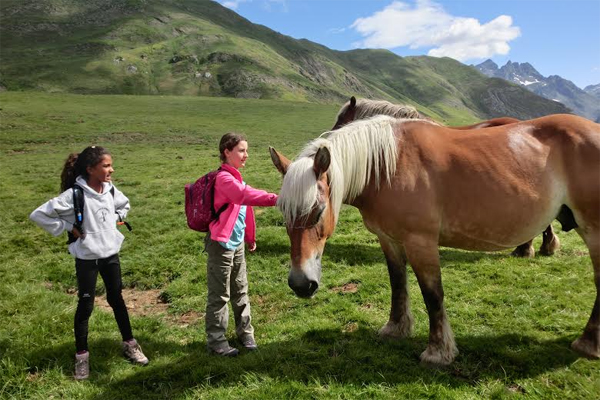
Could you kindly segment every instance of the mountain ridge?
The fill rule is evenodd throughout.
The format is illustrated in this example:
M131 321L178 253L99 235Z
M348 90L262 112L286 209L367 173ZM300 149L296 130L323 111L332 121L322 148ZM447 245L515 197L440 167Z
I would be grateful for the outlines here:
M591 85L583 89L579 88L572 82L557 75L552 75L545 77L541 74L529 63L523 63L513 62L509 60L504 66L500 67L489 59L473 67L487 76L500 78L517 84L544 98L562 103L578 114L594 121L600 122L600 105L598 101L600 97L600 85Z
M387 50L365 50L337 51L305 39L298 40L253 23L213 1L171 0L75 0L68 2L57 0L4 0L0 5L0 85L9 90L33 90L101 94L148 94L221 96L341 103L352 95L412 104L427 115L446 123L466 123L474 120L505 116L527 119L549 114L571 112L562 105L542 98L518 86L485 77L467 66L449 58L401 57Z

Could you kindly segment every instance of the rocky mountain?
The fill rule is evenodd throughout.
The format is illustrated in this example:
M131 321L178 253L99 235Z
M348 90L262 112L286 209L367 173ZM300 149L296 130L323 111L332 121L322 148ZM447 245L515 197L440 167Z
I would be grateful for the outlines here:
M600 85L589 86L584 90L577 87L574 83L559 76L555 75L544 77L529 63L520 63L508 61L504 66L499 68L497 64L489 59L474 67L485 75L491 77L498 77L525 87L529 90L545 98L562 103L578 114L594 121L600 122L600 102L598 102L600 94Z
M570 111L562 104L545 99L520 87L496 78L490 79L469 67L449 58L415 57L400 57L387 50L335 51L308 40L297 40L251 22L212 0L1 0L0 5L0 89L79 93L84 94L119 94L227 96L245 98L264 98L341 104L352 95L414 105L423 113L441 122L459 124L501 116L510 116L523 119Z
M595 84L597 85L589 85L584 88L584 91L589 94L599 99L600 99L600 84Z

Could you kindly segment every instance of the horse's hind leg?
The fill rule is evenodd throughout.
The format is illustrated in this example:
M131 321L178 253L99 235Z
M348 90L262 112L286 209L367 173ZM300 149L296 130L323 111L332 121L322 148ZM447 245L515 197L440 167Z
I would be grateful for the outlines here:
M526 258L533 258L535 254L535 251L532 244L533 240L533 239L523 244L518 246L511 254L512 256Z
M538 253L545 256L549 256L553 255L556 251L560 249L560 241L558 237L554 234L553 229L550 224L543 233L543 242Z
M572 348L579 353L588 358L600 358L600 230L596 230L592 233L588 232L583 233L579 228L577 231L586 243L590 253L594 270L594 280L596 288L596 297L591 315L582 335L572 343Z
M379 331L380 337L397 338L403 338L412 335L413 319L410 309L410 302L407 284L406 255L405 257L404 249L395 244L391 244L383 239L379 239L386 259L389 275L391 287L391 307L389 320Z
M458 353L453 334L447 318L443 303L444 297L439 259L438 242L429 238L419 237L413 237L405 243L407 257L416 275L428 311L430 330L428 347L420 356L421 362L436 366L445 366L451 364Z

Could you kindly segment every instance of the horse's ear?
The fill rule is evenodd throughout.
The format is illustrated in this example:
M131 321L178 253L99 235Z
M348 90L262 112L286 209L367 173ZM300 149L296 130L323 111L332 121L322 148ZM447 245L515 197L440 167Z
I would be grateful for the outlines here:
M287 171L288 167L291 162L291 161L284 156L278 152L272 147L269 147L269 151L271 156L272 162L282 175L285 175Z
M330 150L326 147L321 147L317 152L314 159L314 163L313 168L318 181L324 173L326 173L329 168L331 160Z
M356 99L353 95L350 99L350 107L354 108L356 105Z

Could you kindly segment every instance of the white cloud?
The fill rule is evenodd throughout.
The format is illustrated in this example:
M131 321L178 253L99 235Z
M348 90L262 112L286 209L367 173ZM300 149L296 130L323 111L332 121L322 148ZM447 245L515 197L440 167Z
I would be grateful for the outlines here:
M331 28L327 30L327 33L336 34L344 33L345 32L347 28Z
M272 4L277 4L281 8L283 12L288 12L288 9L287 0L265 0L263 6L264 9L270 12L273 11L271 5Z
M502 15L487 23L481 24L477 19L453 16L447 13L441 5L429 0L417 0L415 6L399 1L394 1L388 6L369 17L357 19L351 26L365 38L353 45L357 47L380 48L394 48L407 46L413 49L424 47L433 47L427 55L439 57L446 56L462 61L478 58L487 58L497 54L504 55L508 53L510 49L509 42L520 36L520 29L512 25L513 21L510 16Z
M287 0L264 0L260 3L266 11L272 11L271 4L277 4L287 13ZM237 10L241 3L250 3L254 0L218 0L222 5L229 8L233 10Z
M221 1L221 4L224 6L233 10L236 10L239 6L240 4L245 2L249 0L224 0L226 1Z

